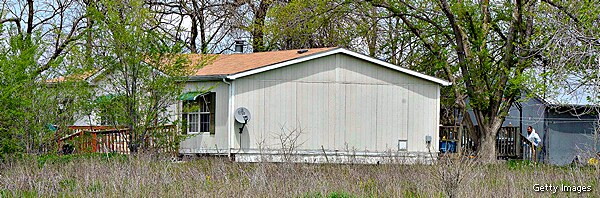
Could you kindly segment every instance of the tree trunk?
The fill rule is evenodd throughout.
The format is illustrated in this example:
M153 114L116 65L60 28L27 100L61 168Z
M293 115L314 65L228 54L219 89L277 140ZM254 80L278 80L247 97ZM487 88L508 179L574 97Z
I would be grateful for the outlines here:
M482 134L486 134L481 138L479 140L479 146L477 154L477 160L481 162L488 163L492 162L496 160L496 147L495 143L496 143L495 139L496 133L494 132L487 131Z
M258 8L255 10L253 24L251 32L252 36L253 52L262 52L267 50L264 41L264 25L267 13L269 8L270 8L272 1L270 0L265 0L260 2Z
M196 41L198 34L197 19L196 14L192 14L194 15L191 15L191 20L190 45L190 52L193 53L198 53Z
M28 14L27 22L26 27L27 27L26 32L28 39L32 39L31 38L33 32L33 28L34 24L33 25L35 14L34 5L34 1L32 0L27 0Z
M496 140L497 134L501 126L503 119L495 119L496 121L488 124L492 126L480 126L481 136L478 141L479 145L478 149L477 154L478 161L485 163L490 163L496 161Z

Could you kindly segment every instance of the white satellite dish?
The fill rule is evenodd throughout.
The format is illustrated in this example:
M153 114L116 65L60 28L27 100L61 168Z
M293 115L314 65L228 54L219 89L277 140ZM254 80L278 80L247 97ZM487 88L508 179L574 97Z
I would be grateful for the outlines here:
M247 124L247 122L251 119L251 115L249 110L247 108L243 107L240 107L236 109L234 115L236 121L243 124Z

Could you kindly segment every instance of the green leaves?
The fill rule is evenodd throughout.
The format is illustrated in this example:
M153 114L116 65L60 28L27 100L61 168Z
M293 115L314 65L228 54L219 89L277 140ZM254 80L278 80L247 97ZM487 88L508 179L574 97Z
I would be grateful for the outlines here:
M528 69L535 68L537 63L536 58L548 41L546 33L542 31L545 22L541 18L557 15L556 11L539 13L535 2L518 3L510 1L459 1L453 0L431 1L389 1L370 1L372 5L385 9L391 13L393 17L403 24L404 29L397 29L408 31L410 35L402 38L414 45L401 53L413 54L414 60L410 63L417 63L412 68L425 73L436 75L449 80L453 83L452 90L445 93L451 93L455 103L446 103L451 105L455 104L466 114L471 109L480 128L492 131L482 131L484 137L495 137L497 130L491 126L499 126L511 105L529 83L531 77L523 73ZM483 151L484 159L494 159L485 153L495 153L491 151ZM475 122L466 123L473 131ZM427 51L418 51L423 49Z
M270 48L283 49L292 49L318 47L343 46L347 46L356 34L357 29L361 28L357 21L353 21L349 16L353 8L351 5L356 6L360 4L351 4L345 1L337 0L313 0L305 1L296 0L283 4L278 4L271 8L268 13L268 19L265 23L265 31Z
M25 38L18 36L0 38L0 43L6 43L9 45L0 45L0 63L0 160L6 157L26 150L25 146L29 143L39 143L42 139L34 140L24 137L29 137L36 136L41 133L35 133L43 128L43 125L36 125L35 122L43 119L33 108L36 102L41 102L35 100L42 90L37 87L40 83L35 80L36 75L31 73L38 67L37 61L39 58L38 45L33 38Z
M143 138L153 132L149 129L175 122L169 119L167 109L178 103L175 99L181 92L183 83L178 81L183 79L177 77L186 76L188 63L187 56L180 55L184 47L179 43L164 42L168 37L153 28L155 17L148 9L141 0L136 0L125 2L118 0L102 0L89 9L95 25L94 39L103 44L104 53L93 56L96 69L104 68L103 77L97 80L96 92L120 96L94 105L93 112L99 112L100 117L98 121L103 122L108 121L108 125L124 125L131 130L131 139L127 140L132 153L143 147ZM171 142L175 145L180 142Z

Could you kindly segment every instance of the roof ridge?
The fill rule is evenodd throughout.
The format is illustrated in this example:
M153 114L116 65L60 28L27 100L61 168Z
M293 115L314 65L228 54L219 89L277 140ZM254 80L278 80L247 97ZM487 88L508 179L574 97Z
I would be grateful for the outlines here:
M185 54L188 55L229 55L245 55L260 54L269 53L280 52L291 51L295 51L307 49L307 50L322 49L331 49L331 50L340 48L342 47L323 47L319 48L306 48L288 49L283 50L265 51L257 52L241 53L223 54L212 53L210 54L192 53Z
M283 50L262 52L233 54L215 54L216 58L214 62L196 70L195 76L197 76L229 75L251 70L288 61L320 53L338 49L340 47L328 47L324 48L307 48L308 51L299 53L299 49ZM196 62L201 60L204 54L189 54L189 57L192 61L192 66Z

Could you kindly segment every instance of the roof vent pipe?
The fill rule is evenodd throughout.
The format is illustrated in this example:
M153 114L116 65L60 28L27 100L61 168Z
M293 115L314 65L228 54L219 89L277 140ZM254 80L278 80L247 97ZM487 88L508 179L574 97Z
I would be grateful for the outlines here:
M245 43L246 41L241 39L237 39L236 41L235 39L235 51L233 52L238 53L244 53L244 46L246 45Z
M302 54L307 52L310 50L306 49L302 49L297 51L298 54Z

